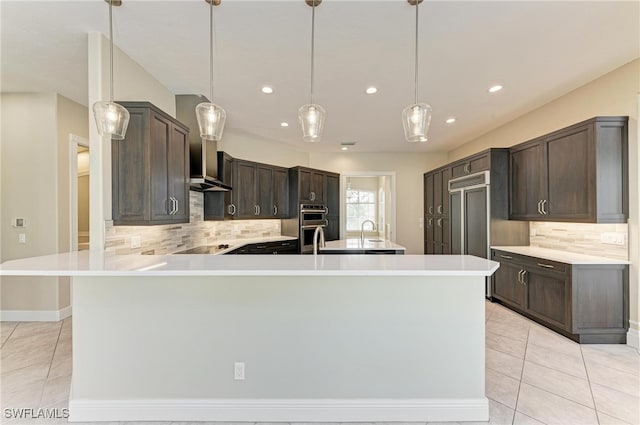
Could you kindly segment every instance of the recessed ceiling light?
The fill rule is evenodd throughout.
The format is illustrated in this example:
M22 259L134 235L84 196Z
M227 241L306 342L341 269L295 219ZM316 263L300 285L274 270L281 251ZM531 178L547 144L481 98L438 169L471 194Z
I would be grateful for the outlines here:
M290 125L286 122L282 122L280 125L283 127L287 127Z
M343 151L347 151L348 149L348 147L346 146L342 146L341 149Z
M447 124L451 124L455 122L456 120L456 118L452 117L450 119L449 117L446 121Z
M262 87L261 91L266 94L270 94L274 92L273 91L272 87L268 86L263 86L265 87Z
M377 93L378 89L377 88L372 86L373 87L369 87L365 90L366 94L373 94Z
M501 85L495 85L491 87L490 87L488 91L491 93L494 93L499 91L504 87Z

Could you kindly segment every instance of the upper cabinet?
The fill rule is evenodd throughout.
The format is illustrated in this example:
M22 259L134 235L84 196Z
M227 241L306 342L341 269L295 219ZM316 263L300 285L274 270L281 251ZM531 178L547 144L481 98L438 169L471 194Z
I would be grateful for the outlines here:
M491 168L491 159L489 151L486 151L481 153L464 159L454 163L451 166L451 178L455 178L470 174L488 170Z
M300 203L317 204L324 204L324 196L326 173L319 170L310 169L299 167L295 167L295 170L297 170L299 182L299 197Z
M181 223L189 222L189 176L188 127L178 121L148 102L120 102L129 112L131 116L125 140L112 140L112 216L115 225L143 225Z
M626 222L628 211L628 188L627 117L597 117L510 148L510 219L519 220L586 222L595 223L613 223Z

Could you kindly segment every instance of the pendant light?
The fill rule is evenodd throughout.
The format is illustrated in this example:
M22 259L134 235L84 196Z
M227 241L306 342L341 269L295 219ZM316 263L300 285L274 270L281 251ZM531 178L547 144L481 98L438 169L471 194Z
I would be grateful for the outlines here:
M311 55L310 90L310 103L300 107L298 114L303 133L303 140L307 142L316 142L321 140L326 112L322 106L315 104L313 100L314 78L314 51L315 19L315 7L319 5L322 0L305 0L306 4L312 8L311 43Z
M431 119L431 106L425 103L419 103L418 98L418 15L418 6L423 0L407 0L409 4L414 5L416 9L415 54L415 103L405 108L402 115L405 137L408 142L426 142Z
M213 5L219 5L221 0L204 0L209 4L210 14L210 35L209 39L210 43L210 102L205 102L201 103L196 106L196 115L201 138L208 140L215 141L221 140L222 135L226 119L226 113L224 109L212 102L213 98L213 37L214 33L213 28Z
M109 136L115 140L123 140L127 129L130 115L126 108L118 104L113 102L113 37L112 6L121 6L121 0L105 0L109 5L109 20L110 42L110 88L109 101L99 101L94 103L93 110L98 132L100 136Z

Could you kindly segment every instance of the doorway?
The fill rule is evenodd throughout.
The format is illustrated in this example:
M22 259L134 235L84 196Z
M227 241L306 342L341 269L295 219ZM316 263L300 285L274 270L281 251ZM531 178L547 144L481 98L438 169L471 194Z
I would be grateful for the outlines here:
M396 235L395 184L395 172L347 172L341 174L341 224L340 239L359 237L364 226L364 236L384 238L395 243ZM376 223L374 229L370 222Z
M76 135L70 134L69 137L70 144L69 155L70 170L69 174L70 178L70 251L89 250L89 196L89 184L90 180L89 165L89 141Z

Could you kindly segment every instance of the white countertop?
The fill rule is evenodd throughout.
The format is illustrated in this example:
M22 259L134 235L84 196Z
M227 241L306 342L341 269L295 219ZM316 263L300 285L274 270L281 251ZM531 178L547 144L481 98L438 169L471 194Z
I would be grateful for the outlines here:
M368 238L364 238L364 244L362 243L360 238L353 238L337 240L326 242L325 247L318 247L319 251L336 251L353 250L357 251L362 250L400 250L404 251L405 247L394 243L388 240L375 237L370 237Z
M231 256L203 255L131 255L105 256L103 251L82 251L8 261L0 265L0 276L181 276L367 276L489 276L499 267L499 263L473 256L453 256L396 255L380 256L358 255L247 255Z
M491 246L491 248L512 253L551 260L569 264L630 264L629 261L589 255L581 254L570 252L530 246Z

